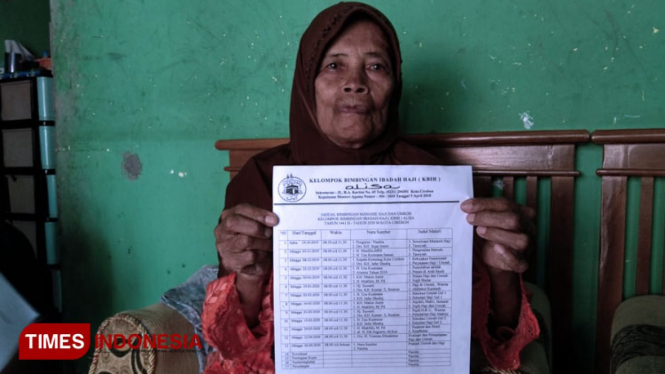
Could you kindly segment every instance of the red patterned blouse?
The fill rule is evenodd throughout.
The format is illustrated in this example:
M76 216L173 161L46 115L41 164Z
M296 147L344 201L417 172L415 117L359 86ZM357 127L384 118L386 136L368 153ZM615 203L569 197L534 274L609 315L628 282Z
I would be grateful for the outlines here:
M258 325L251 329L247 326L241 307L235 285L235 272L208 284L202 317L204 338L217 349L208 356L204 374L242 373L257 373L262 374L275 372L274 363L271 357L274 340L272 281L266 286ZM489 332L488 319L490 312L490 279L486 268L479 259L474 259L473 280L472 337L478 340L490 364L497 369L514 370L520 366L519 354L526 345L538 337L540 332L537 320L530 308L527 291L522 284L522 302L519 321L515 329L500 326L494 336Z

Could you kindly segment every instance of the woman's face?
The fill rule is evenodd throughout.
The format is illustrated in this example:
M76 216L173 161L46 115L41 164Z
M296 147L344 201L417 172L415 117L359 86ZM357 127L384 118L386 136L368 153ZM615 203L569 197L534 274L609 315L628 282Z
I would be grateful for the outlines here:
M380 27L369 21L362 20L354 23L340 34L324 55L315 81L316 115L320 130L333 142L341 147L355 149L359 148L376 138L382 133L387 123L390 100L395 85L389 52L389 45Z

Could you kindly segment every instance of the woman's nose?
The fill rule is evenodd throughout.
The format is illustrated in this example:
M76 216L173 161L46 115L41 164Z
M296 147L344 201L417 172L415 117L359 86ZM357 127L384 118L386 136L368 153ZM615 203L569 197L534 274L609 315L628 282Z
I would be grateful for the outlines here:
M344 93L353 93L362 94L368 92L368 89L366 81L366 77L363 71L349 71L346 81L343 87Z

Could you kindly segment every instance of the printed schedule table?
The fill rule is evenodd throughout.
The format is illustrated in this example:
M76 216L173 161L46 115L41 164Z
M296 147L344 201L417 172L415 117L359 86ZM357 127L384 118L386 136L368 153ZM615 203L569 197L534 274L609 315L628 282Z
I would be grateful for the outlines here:
M281 370L310 368L412 367L451 366L451 356L453 230L449 228L389 228L383 229L352 229L275 230L279 244L275 250L279 252L279 296L281 313L274 317L280 320Z

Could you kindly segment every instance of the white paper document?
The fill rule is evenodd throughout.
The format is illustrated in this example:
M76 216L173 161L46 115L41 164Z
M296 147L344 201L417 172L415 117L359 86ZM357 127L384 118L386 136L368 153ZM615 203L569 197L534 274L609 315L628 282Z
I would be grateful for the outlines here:
M5 277L0 272L0 373L14 356L18 348L19 338L22 330L31 323L37 319L39 315L13 287Z
M408 165L404 166L275 166L273 170L273 209L280 221L273 231L275 354L275 365L278 373L365 373L373 369L386 373L461 373L469 371L472 273L472 229L459 205L473 195L471 166L430 166Z

